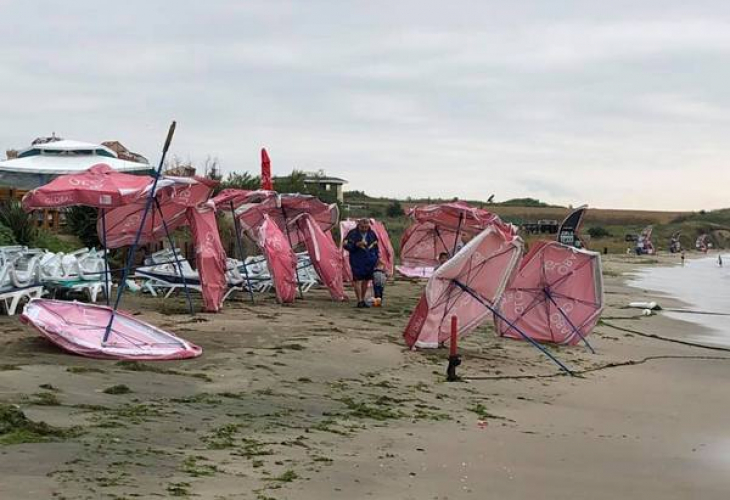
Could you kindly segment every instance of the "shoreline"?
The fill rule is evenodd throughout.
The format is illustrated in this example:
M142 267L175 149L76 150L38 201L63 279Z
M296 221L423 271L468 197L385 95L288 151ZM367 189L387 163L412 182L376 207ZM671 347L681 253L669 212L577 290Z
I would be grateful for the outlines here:
M730 485L723 462L726 415L730 406L719 381L730 373L730 354L643 337L609 327L607 323L655 335L681 337L698 327L660 315L645 317L624 306L638 295L622 275L647 263L649 259L611 255L603 261L607 305L603 319L590 338L598 354L592 355L580 346L549 349L583 376L565 377L537 351L522 341L495 338L491 327L483 327L462 342L463 365L458 370L469 382L445 384L446 349L411 352L403 347L400 335L423 284L398 280L386 289L387 307L366 312L329 301L325 291L314 291L302 302L283 308L267 298L253 306L236 300L220 314L191 317L176 313L176 301L168 301L160 313L160 302L134 298L124 307L205 347L203 357L185 362L129 364L89 360L60 352L12 319L0 317L0 403L18 405L30 419L65 428L77 426L78 434L49 442L0 445L1 498L122 498L289 499L528 498L614 499L618 496L649 499L724 498ZM130 393L110 394L104 391L124 384ZM661 265L662 255L650 264Z

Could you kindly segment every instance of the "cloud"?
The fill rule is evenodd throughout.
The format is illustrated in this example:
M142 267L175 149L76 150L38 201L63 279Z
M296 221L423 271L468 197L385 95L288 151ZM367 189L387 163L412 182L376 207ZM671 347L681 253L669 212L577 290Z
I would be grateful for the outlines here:
M118 139L154 159L171 118L180 122L173 152L200 162L208 155L218 156L224 170L257 169L259 147L269 148L275 172L320 168L350 180L349 187L378 195L484 198L495 192L498 199L532 196L558 203L616 207L692 209L730 206L727 136L730 131L727 57L730 50L730 6L718 1L689 3L671 0L593 2L520 0L514 2L336 1L165 2L136 0L119 4L83 0L66 4L13 2L3 7L4 29L0 34L0 78L3 101L0 147L21 147L35 136L52 132L80 140Z

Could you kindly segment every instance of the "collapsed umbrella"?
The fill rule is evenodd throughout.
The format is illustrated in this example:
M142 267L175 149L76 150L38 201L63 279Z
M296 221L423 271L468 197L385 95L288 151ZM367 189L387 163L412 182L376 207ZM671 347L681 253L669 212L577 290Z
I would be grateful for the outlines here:
M582 341L593 352L587 338L598 321L604 305L603 289L600 254L553 242L540 242L523 260L519 269L510 282L499 304L500 317L495 317L496 330L502 337L523 338L518 329L532 339L541 342L572 345Z

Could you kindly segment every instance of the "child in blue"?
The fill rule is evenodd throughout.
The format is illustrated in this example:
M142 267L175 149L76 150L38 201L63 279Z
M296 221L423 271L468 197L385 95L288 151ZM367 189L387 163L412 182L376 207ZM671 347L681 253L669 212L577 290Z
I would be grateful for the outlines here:
M345 238L344 247L349 253L349 260L353 276L353 284L357 300L357 308L369 307L365 301L366 294L369 283L373 278L373 274L377 263L379 259L379 250L377 237L370 227L370 223L369 219L360 219L356 228L350 231Z
M384 262L379 260L373 273L373 293L374 297L373 304L374 307L381 307L383 298L384 288L387 282L387 275Z

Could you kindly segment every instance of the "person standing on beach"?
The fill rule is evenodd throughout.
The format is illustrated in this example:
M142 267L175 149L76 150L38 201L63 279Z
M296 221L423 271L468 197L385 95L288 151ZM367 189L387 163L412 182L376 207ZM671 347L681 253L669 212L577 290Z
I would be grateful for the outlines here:
M683 267L685 264L685 254L684 250L682 250L681 255L681 263Z
M721 268L723 265L722 255L718 254L718 264Z
M377 237L370 227L370 220L365 218L359 220L357 227L351 230L347 235L345 239L344 247L349 253L349 260L353 276L353 284L357 300L357 307L362 308L369 307L365 300L369 283L372 281L375 268L379 259L379 250Z

